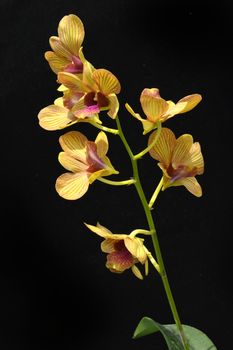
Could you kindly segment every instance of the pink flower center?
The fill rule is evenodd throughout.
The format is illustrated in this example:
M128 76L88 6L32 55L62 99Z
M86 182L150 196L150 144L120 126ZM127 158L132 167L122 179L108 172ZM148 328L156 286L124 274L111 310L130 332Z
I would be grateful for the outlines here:
M63 71L70 73L76 74L84 72L83 71L83 64L80 59L79 57L72 55L72 58L71 63L70 63L64 67Z
M196 174L196 168L191 168L186 165L179 165L175 170L172 166L172 164L171 163L167 169L167 172L170 177L171 177L171 182L173 182L180 179L188 177L195 176Z

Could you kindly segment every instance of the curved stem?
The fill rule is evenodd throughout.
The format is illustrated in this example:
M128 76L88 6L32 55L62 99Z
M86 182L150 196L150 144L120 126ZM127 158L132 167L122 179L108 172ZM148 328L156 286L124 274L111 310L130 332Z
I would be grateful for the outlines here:
M119 117L117 117L116 120L119 132L119 135L123 143L130 158L132 164L134 179L136 180L135 185L138 194L142 204L148 223L150 230L155 232L151 236L157 260L159 265L160 273L169 304L173 315L174 320L179 331L183 345L185 350L189 350L189 348L179 316L169 283L162 256L159 243L157 234L154 223L153 218L142 187L140 180L138 169L137 161L134 157L130 147L125 137L120 124Z
M109 180L101 177L96 180L98 180L104 183L115 186L130 185L135 183L135 180L133 179L126 180L120 181L115 181Z
M157 130L156 135L153 141L142 151L135 155L134 154L134 159L136 160L140 158L148 152L149 152L152 147L153 149L153 147L156 143L160 135L162 127L161 126L161 122L157 122Z
M88 122L95 127L106 132L107 132L117 135L119 133L117 129L107 128L109 127L104 126L93 121Z
M155 232L154 231L150 231L142 229L136 229L132 231L129 236L132 237L134 237L139 234L150 235L151 235Z
M150 209L151 209L161 189L163 185L163 177L162 177L152 196L150 200L148 205Z

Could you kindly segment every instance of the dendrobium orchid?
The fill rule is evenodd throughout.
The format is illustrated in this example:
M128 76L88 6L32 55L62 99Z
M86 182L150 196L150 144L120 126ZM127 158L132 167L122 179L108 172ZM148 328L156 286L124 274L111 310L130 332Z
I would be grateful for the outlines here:
M59 84L58 91L63 95L55 100L53 104L42 109L38 115L40 126L47 130L59 130L80 122L86 122L90 126L102 130L97 135L95 141L91 141L79 131L70 131L61 136L59 140L62 150L58 157L60 163L67 171L58 177L55 186L59 195L68 200L75 200L81 198L87 191L90 185L96 180L111 186L126 186L131 185L135 188L143 208L147 222L147 228L133 230L130 234L115 234L100 224L95 225L85 224L87 228L102 238L101 249L106 255L106 267L113 273L120 274L127 270L131 270L136 277L141 280L148 274L149 261L161 278L175 324L168 324L164 325L144 316L139 323L134 333L134 338L141 337L156 332L160 330L165 337L169 350L174 348L184 350L217 349L204 333L194 328L182 324L171 289L161 251L152 209L155 202L161 191L173 186L185 186L188 191L197 197L202 196L202 189L195 177L204 173L204 162L199 142L193 142L193 137L189 134L184 134L177 138L171 130L163 127L162 123L176 115L188 112L194 108L202 99L201 95L196 93L184 97L177 102L167 101L161 97L158 88L146 88L141 92L140 101L142 109L146 117L143 118L126 103L125 106L131 115L142 123L144 134L152 132L149 138L147 147L136 154L130 146L118 115L119 103L117 96L121 89L118 79L109 71L103 68L97 69L84 57L82 46L84 35L84 30L82 22L76 15L71 14L62 18L58 26L58 37L54 36L50 37L50 43L52 50L45 53L45 57L53 71L57 74L56 79ZM129 157L132 168L131 177L127 179L118 181L112 180L104 177L120 173L115 170L107 156L108 148L108 140L105 132L108 132L121 141ZM140 170L145 168L138 167L138 160L148 153L157 161L162 172L162 176L149 201L142 184ZM98 118L101 111L106 111L109 116L116 121L115 128L110 128ZM145 236L151 236L155 256L148 250ZM134 199L130 203L134 211ZM139 235L145 235L143 240ZM119 212L112 210L112 214ZM144 272L140 271L143 266ZM136 146L138 141L136 136Z
M176 139L174 134L169 128L162 128L160 135L157 142L149 152L153 158L159 161L158 165L163 172L163 185L162 190L172 186L185 186L189 192L198 197L202 196L202 190L200 185L194 176L203 174L204 170L204 162L199 142L193 142L193 137L189 134L185 134ZM150 144L156 136L157 130L150 135L148 144Z
M71 94L75 94L80 93L84 96L81 98L76 106L76 113L77 117L81 116L87 116L93 113L98 113L102 110L108 110L107 114L114 119L118 113L119 107L119 103L116 95L120 92L121 88L120 84L117 78L109 71L105 69L95 69L84 57L80 49L80 56L82 60L83 64L83 72L82 77L72 74L73 73L62 72L58 74L58 81L70 90Z
M63 167L67 169L70 172L60 175L56 182L56 189L59 195L64 198L70 200L78 199L86 193L89 187L96 179L113 174L119 173L113 167L109 159L106 155L108 148L108 140L106 134L102 131L98 134L94 142L90 141L81 133L77 131L71 131L61 136L59 139L60 144L63 150L59 155L59 160Z
M83 42L85 33L82 21L76 15L70 14L71 15L64 16L59 23L58 28L58 36L51 36L49 42L51 47L53 51L48 51L45 53L45 57L54 73L58 74L56 73L63 71L78 74L82 73L83 69L83 64L79 56L79 51Z
M140 101L143 111L148 119L144 119L137 113L135 113L129 105L126 106L129 112L136 118L142 122L144 130L143 134L145 134L156 128L158 122L163 122L178 114L185 113L191 110L200 102L202 98L200 94L193 94L186 96L178 101L176 104L169 100L167 101L160 97L159 88L145 88L142 92L140 97Z
M101 244L101 250L105 253L107 253L107 258L106 267L112 272L117 273L121 273L130 268L135 275L138 279L143 279L141 272L135 264L140 263L145 266L146 275L148 272L148 267L147 250L143 243L144 240L133 235L119 234L114 234L109 230L103 226L98 223L96 226L85 224L89 229L104 239L104 240Z

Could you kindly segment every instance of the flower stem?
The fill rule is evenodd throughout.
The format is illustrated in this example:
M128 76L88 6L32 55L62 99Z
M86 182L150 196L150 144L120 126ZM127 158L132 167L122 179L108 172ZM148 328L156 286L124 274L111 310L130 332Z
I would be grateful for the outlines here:
M126 180L120 181L115 181L109 180L101 177L96 180L98 180L104 183L115 186L130 185L135 183L135 180L133 179Z
M106 132L107 132L117 135L119 133L117 129L107 128L109 127L104 126L93 121L88 122L95 127Z
M150 200L148 205L150 209L151 209L161 189L163 185L163 177L162 177L152 196Z
M138 169L137 161L134 157L133 153L126 139L122 130L119 118L118 116L116 119L117 126L119 131L119 135L123 143L130 158L132 166L134 178L136 180L135 185L138 194L142 204L147 220L150 230L154 232L151 236L158 264L159 264L160 274L170 307L174 320L179 331L182 342L185 350L189 350L189 348L179 316L169 283L163 260L161 252L157 234L154 223L150 208L147 202L140 180Z
M161 122L157 122L157 130L156 135L153 141L142 151L135 155L134 154L134 159L136 160L140 158L148 152L149 152L151 148L155 145L160 135L161 131Z

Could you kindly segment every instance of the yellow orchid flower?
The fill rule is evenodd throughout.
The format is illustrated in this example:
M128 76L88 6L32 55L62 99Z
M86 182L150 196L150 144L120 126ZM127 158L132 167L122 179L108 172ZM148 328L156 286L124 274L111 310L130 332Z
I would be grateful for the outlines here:
M78 93L72 93L68 90L63 91L63 97L60 97L55 100L53 105L50 105L42 109L38 114L39 124L43 129L51 131L65 128L73 124L81 121L84 122L94 122L100 124L102 124L98 116L98 108L92 107L86 108L85 113L77 113L77 107L83 106L84 107L83 100L79 101L84 94Z
M142 92L140 97L140 101L143 111L148 119L143 119L139 114L134 112L130 106L127 106L128 111L136 118L142 122L145 134L156 128L157 122L163 122L172 117L178 114L185 113L191 110L200 102L202 98L200 94L193 94L186 96L178 101L176 104L169 100L167 101L160 97L159 90L158 88L145 88Z
M97 136L94 142L90 141L81 133L77 131L71 131L61 136L59 139L60 144L63 150L59 155L58 159L62 166L70 172L60 175L56 182L56 189L59 195L64 198L70 200L78 199L86 193L89 187L97 178L119 173L113 167L109 159L106 155L108 148L108 140L106 135L102 130Z
M177 139L172 131L167 128L162 128L159 139L149 152L153 158L159 161L158 165L163 172L163 185L162 190L172 186L185 186L187 190L197 197L202 197L202 190L200 185L194 176L203 174L204 170L204 162L199 142L193 142L193 137L189 134L184 134ZM149 145L156 136L157 130L150 135L148 143Z
M45 53L45 57L54 73L58 74L56 73L63 71L72 73L77 74L82 73L83 69L83 65L80 59L79 55L79 51L83 41L85 33L83 24L79 17L73 14L69 14L71 15L64 16L59 23L58 28L58 36L51 36L49 40L50 45L53 51L48 51Z
M101 250L105 253L107 253L107 258L106 267L112 272L117 273L121 273L128 269L131 269L135 276L140 279L143 279L141 272L135 264L140 263L145 266L145 270L148 271L148 263L147 250L143 243L144 240L133 235L132 236L124 234L114 234L109 230L103 226L98 223L96 226L85 224L90 230L105 239L101 244Z
M83 63L83 72L82 77L66 72L60 72L58 75L58 81L63 85L69 89L73 94L82 93L83 97L79 101L79 102L75 107L75 113L78 117L80 115L84 116L89 113L90 110L94 109L97 113L103 110L108 110L108 114L111 118L115 119L119 109L119 103L116 94L120 93L121 87L119 82L117 78L109 71L105 69L96 69L84 58L81 48L80 50L80 57Z

